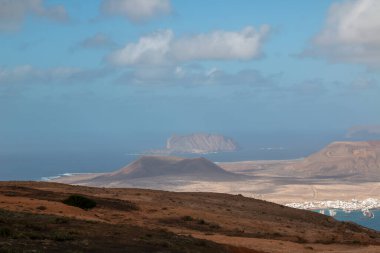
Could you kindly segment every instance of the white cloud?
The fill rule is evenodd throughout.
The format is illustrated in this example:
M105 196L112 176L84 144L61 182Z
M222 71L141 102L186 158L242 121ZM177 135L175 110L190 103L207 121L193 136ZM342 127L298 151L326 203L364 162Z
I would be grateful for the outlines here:
M109 55L108 59L112 64L119 65L123 65L154 64L158 65L163 63L169 60L168 55L170 52L170 45L173 39L173 32L169 30L165 30L149 35L150 36L141 37L137 43L131 43L127 44L124 48L115 51Z
M376 0L348 0L333 4L329 10L325 26L321 32L314 38L312 47L304 52L304 55L320 57L324 57L333 62L349 62L363 64L370 66L380 66L380 20L379 16L380 10L380 1Z
M240 31L215 31L210 33L197 35L178 39L179 40L174 41L172 49L176 59L183 61L190 60L248 60L259 56L262 43L269 31L269 26L264 25L258 30L250 26L245 28Z
M65 8L61 5L57 5L46 7L44 4L43 0L0 0L0 30L17 30L21 25L27 16L27 15L32 14L42 17L57 21L65 21L69 18Z
M179 38L175 38L174 33L170 30L166 30L157 32L140 38L137 43L127 43L124 48L117 50L108 56L108 61L113 64L118 65L156 65L180 62L203 60L249 60L257 58L261 55L261 47L270 30L269 26L263 25L257 30L253 27L249 26L239 31L218 31Z
M103 0L101 4L101 13L107 15L117 15L122 16L128 19L133 22L139 22L148 20L157 16L169 14L171 11L171 5L169 0Z

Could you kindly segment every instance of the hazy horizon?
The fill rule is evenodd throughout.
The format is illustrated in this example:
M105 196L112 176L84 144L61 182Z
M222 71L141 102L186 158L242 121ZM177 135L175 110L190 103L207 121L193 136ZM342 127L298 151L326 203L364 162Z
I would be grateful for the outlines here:
M85 149L86 145L74 147L66 146L54 148L54 144L49 144L53 147L48 151L35 149L30 151L26 149L19 153L13 152L4 153L0 154L0 161L2 172L2 180L39 180L44 177L53 177L65 173L76 173L109 172L119 169L137 159L143 155L148 151L154 149L165 148L166 140L170 136L165 133L159 134L155 133L144 136L139 135L134 138L126 139L124 143L120 140L115 141L104 139L101 145L96 145L90 149ZM332 133L315 134L309 133L262 133L258 134L248 133L231 135L224 135L230 137L238 143L239 150L235 152L225 152L214 154L172 154L184 157L205 157L215 162L227 162L251 160L274 160L297 159L305 157L319 150L334 141L340 141L353 140L346 138L342 133L334 132Z

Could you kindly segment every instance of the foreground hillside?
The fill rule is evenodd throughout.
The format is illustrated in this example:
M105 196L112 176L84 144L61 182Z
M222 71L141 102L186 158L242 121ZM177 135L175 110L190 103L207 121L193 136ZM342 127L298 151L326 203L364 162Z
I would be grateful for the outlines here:
M280 205L236 195L209 193L180 193L135 189L109 189L36 182L1 182L0 187L0 252L22 252L27 249L37 252L173 252L380 252L380 233L349 223L338 222L331 218L316 213L289 208ZM87 211L61 202L72 194L80 194L96 202L96 207Z

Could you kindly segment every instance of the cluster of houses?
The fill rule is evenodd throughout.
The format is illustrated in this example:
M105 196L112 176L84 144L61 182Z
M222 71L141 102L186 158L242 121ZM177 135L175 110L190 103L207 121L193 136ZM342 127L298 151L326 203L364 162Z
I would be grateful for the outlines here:
M370 210L380 209L380 200L372 198L367 199L363 200L352 199L351 201L343 201L339 200L331 201L317 201L298 203L292 203L286 204L286 206L299 209L312 210L320 210L320 214L321 213L325 214L325 210L328 210L328 214L331 216L336 216L336 210L343 210L344 212L348 212L360 210L362 211L364 216L371 218L374 218L374 213Z

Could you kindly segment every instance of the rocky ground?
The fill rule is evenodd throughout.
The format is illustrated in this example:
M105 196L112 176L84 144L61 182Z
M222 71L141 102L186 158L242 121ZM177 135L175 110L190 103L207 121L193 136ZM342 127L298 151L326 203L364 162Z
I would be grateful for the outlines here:
M380 252L380 233L349 223L339 222L330 217L307 211L294 209L264 201L244 197L240 195L234 195L211 193L180 193L135 189L115 189L83 187L52 183L30 182L1 182L0 187L0 252L28 252L24 250L35 250L30 252L200 252ZM96 202L97 206L89 211L61 203L64 199L73 194L80 194Z

